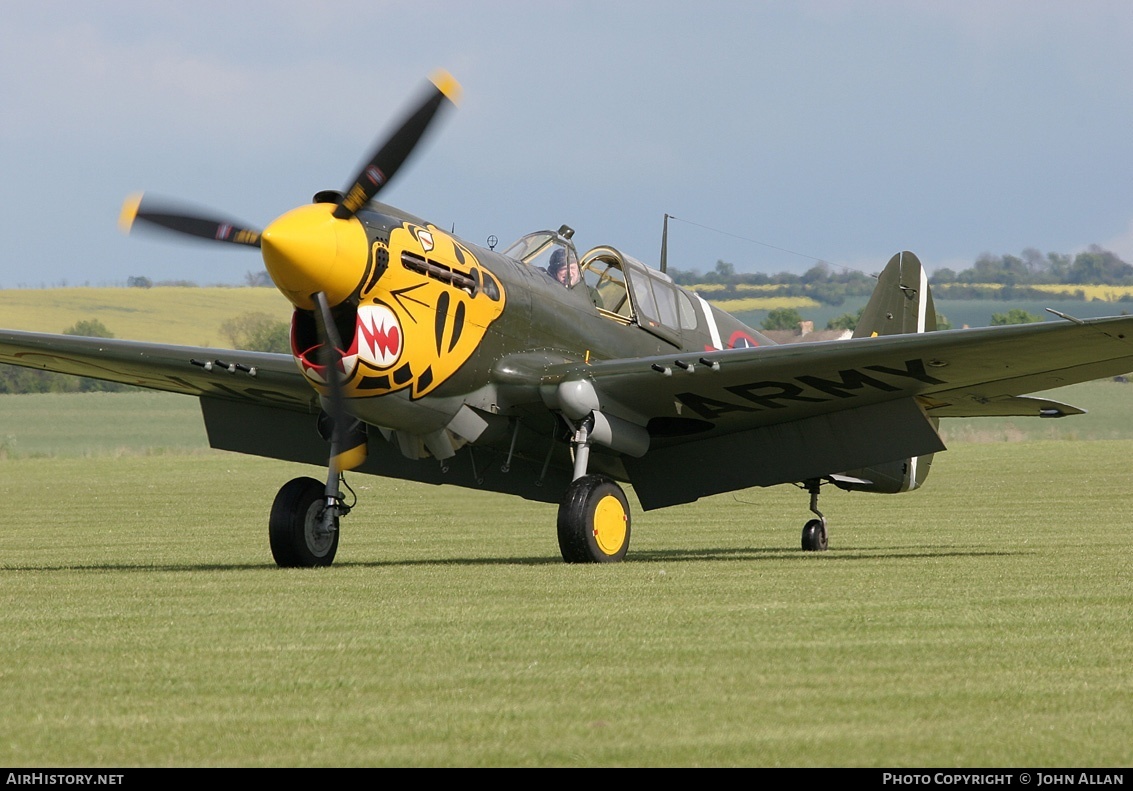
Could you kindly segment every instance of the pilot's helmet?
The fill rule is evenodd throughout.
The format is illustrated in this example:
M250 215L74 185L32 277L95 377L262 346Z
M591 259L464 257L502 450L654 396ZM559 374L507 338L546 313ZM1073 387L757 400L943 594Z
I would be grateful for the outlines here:
M555 273L562 269L567 265L565 252L562 247L556 247L550 255L548 268L551 273Z

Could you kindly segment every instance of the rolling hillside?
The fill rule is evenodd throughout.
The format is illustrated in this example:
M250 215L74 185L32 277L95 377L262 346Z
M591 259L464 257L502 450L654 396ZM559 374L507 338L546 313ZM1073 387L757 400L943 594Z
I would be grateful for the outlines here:
M290 321L291 306L275 288L230 287L79 288L69 288L0 290L0 328L58 333L82 320L98 319L118 338L200 346L227 347L231 343L220 334L220 326L226 320L251 312L265 313L284 321Z

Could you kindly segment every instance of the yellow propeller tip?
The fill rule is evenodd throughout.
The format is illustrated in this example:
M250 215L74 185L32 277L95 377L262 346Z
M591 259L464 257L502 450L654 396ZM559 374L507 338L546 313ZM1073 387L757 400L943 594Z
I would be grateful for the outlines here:
M340 453L334 458L334 462L337 469L344 471L352 470L364 463L367 457L367 445L363 443L355 447L348 449Z
M127 197L122 207L118 222L118 226L123 233L128 234L131 229L138 212L142 198L142 193L137 193Z
M455 104L459 102L462 90L461 86L457 80L448 72L440 68L430 76L430 80L437 88L444 95Z

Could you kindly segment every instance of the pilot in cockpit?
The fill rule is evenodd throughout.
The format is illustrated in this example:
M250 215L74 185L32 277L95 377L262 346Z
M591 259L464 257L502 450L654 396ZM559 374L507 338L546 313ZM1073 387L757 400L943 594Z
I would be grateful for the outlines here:
M551 252L547 272L558 282L568 288L575 286L580 281L581 276L577 260L572 256L568 256L563 247L557 247Z

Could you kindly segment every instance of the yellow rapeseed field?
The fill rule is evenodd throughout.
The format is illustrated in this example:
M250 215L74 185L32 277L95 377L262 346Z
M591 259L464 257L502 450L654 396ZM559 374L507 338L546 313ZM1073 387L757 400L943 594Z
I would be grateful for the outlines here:
M1069 298L1083 298L1088 301L1118 302L1124 297L1130 297L1133 293L1133 286L1091 285L1055 285L1037 285L1032 288L1051 294L1064 295Z
M773 294L788 288L788 284L753 284L741 283L730 286L720 283L706 283L687 286L692 291L704 294L724 291L730 289L735 292L747 293L753 292Z
M709 298L710 302L719 308L730 313L758 310L771 310L789 308L801 309L818 307L820 303L808 297L776 296L752 297L718 300Z

